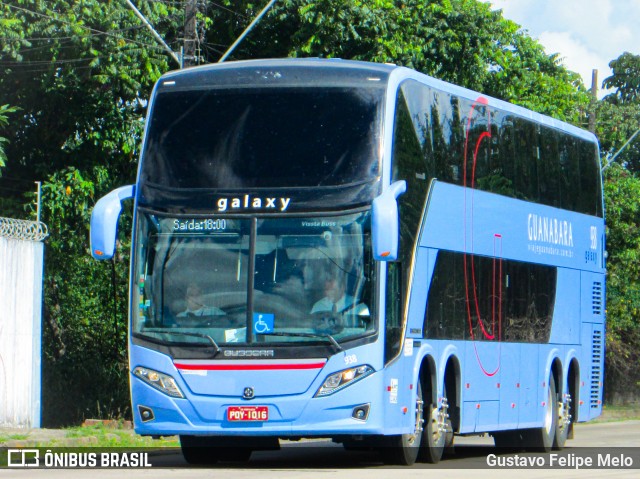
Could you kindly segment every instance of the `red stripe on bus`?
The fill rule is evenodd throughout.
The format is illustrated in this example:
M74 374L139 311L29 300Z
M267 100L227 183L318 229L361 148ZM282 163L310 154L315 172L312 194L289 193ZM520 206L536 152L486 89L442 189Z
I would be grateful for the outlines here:
M245 365L241 364L235 365L227 364L223 365L205 364L186 364L174 363L178 369L187 370L223 370L227 371L234 370L296 370L319 369L324 367L325 363L292 364L259 364Z

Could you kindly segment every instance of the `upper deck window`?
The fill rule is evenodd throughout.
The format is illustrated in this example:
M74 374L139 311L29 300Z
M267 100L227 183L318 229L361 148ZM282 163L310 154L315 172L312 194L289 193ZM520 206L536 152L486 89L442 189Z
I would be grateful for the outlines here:
M140 180L165 187L191 189L198 188L215 189L334 186L374 180L379 176L381 148L381 130L384 90L383 81L364 85L320 87L260 87L192 89L160 92L153 103Z

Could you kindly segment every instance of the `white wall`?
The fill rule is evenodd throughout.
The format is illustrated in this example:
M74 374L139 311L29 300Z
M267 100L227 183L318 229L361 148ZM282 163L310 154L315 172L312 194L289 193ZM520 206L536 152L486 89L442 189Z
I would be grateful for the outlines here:
M43 242L8 238L0 235L0 427L40 427L41 411L41 319L43 276L43 255L44 247Z

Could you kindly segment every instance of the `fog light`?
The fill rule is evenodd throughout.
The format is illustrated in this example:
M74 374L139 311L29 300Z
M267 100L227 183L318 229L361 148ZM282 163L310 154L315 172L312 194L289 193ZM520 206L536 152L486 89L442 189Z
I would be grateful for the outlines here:
M368 417L370 408L370 404L362 404L364 405L357 406L353 409L352 416L354 419L362 421L366 421Z
M147 422L153 420L154 418L154 414L151 408L145 406L139 405L138 407L141 418L143 422Z

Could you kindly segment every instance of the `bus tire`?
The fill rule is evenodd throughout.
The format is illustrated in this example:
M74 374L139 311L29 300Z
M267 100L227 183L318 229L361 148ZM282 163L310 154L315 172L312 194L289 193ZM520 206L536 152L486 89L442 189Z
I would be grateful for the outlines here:
M185 460L190 464L199 465L215 464L220 461L243 462L248 461L252 453L252 449L245 447L231 447L225 446L225 438L209 436L180 436L181 449Z
M571 397L568 393L563 398L561 394L558 394L557 401L557 420L555 434L553 442L553 449L559 450L563 449L565 445L573 426L571 412Z
M385 446L383 448L384 459L386 463L397 465L413 465L418 458L422 441L424 437L424 405L421 386L419 380L416 397L416 405L415 409L416 419L415 428L413 433L387 437Z
M558 417L558 400L556 390L555 380L552 375L549 379L549 384L547 398L545 402L545 412L543 426L539 428L523 431L524 446L528 450L540 452L550 452L553 446L557 429Z
M437 404L430 404L427 409L422 436L422 442L419 455L420 462L425 462L434 464L440 462L446 447L452 449L453 445L453 431L451 422L448 413L448 404L445 389L440 408Z

